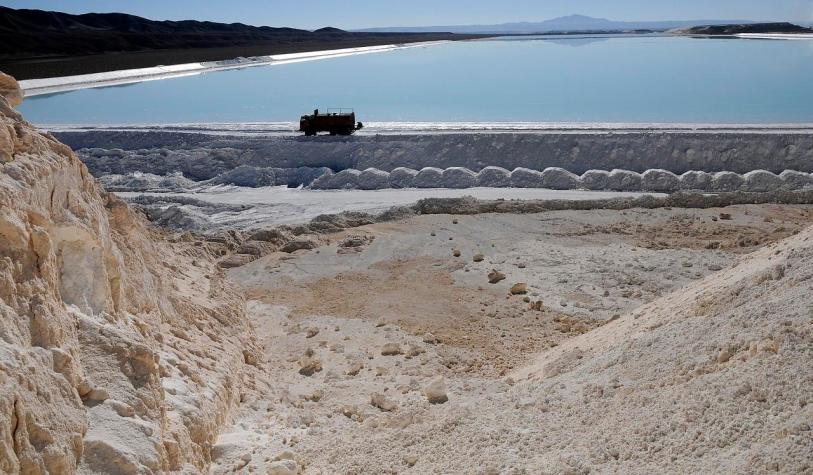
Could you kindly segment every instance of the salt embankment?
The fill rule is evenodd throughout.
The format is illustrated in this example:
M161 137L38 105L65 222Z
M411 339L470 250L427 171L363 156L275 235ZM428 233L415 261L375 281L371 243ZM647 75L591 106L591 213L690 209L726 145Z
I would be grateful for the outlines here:
M414 169L464 167L477 172L490 165L512 170L522 168L541 171L549 167L558 167L580 175L592 169L606 170L621 169L642 173L649 169L663 169L679 175L689 171L748 173L754 170L766 170L777 174L787 170L813 172L813 127L757 127L736 129L659 127L647 129L603 126L592 129L474 131L450 132L374 133L349 137L301 137L293 133L263 132L256 124L244 131L240 127L192 132L187 129L163 131L148 127L115 129L87 128L82 130L56 129L54 135L77 151L94 176L143 172L164 175L178 171L191 180L207 180L240 166L267 168L327 167L337 172L346 169L364 170L370 168L390 172L399 167Z

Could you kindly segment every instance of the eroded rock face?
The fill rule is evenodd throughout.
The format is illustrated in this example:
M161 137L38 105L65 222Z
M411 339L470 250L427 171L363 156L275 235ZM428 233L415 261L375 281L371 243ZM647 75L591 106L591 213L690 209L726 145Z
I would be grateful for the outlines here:
M0 473L72 473L78 470L100 473L157 473L189 467L205 472L209 457L208 451L233 405L238 402L245 375L252 371L248 356L259 353L250 328L244 317L242 298L229 286L207 252L185 243L167 243L124 203L102 190L69 148L33 128L11 109L21 95L6 75L0 77L0 205Z
M23 94L16 81L14 78L4 73L0 72L0 96L3 96L10 107L15 107L23 102Z

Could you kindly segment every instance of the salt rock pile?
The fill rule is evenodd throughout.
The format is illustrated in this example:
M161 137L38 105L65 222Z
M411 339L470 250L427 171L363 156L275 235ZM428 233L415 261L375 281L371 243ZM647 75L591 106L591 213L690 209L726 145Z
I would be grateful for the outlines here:
M578 189L670 193L682 190L687 191L730 192L737 191L762 193L784 190L797 190L813 186L813 175L799 171L787 170L778 175L764 170L755 170L742 175L727 171L712 173L700 171L690 171L680 175L661 169L651 169L642 173L626 170L589 170L580 176L558 167L549 167L541 171L520 167L510 171L501 167L489 166L476 173L464 167L452 167L444 169L429 167L417 170L400 167L388 173L371 167L362 171L347 168L337 173L327 170L309 185L314 189L362 189L366 190L394 188L451 188L455 189L477 187L544 188L558 190Z
M48 134L37 133L12 107L20 102L22 96L13 78L0 73L0 473L154 473L176 470L199 472L207 469L211 444L247 385L259 352L250 327L245 321L242 299L226 282L210 256L189 244L164 241L122 202L102 190L71 150Z
M512 395L543 410L531 411L534 425L547 428L541 440L532 442L540 455L535 466L551 472L690 473L728 472L735 473L810 473L813 469L813 360L811 353L813 338L811 284L813 277L813 226L797 235L749 254L737 264L635 310L595 330L566 341L559 346L540 355L536 361L513 376L525 380ZM557 459L556 449L569 455ZM507 419L506 425L523 423Z

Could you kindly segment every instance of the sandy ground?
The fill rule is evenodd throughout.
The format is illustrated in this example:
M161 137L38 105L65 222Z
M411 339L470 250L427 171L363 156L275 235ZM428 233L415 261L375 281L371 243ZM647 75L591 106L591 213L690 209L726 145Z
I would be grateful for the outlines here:
M514 379L534 372L537 356L602 330L617 319L624 323L635 310L737 263L755 250L798 232L813 221L812 206L748 205L722 209L688 210L566 211L524 215L420 216L397 222L374 224L331 236L332 243L310 251L275 253L230 271L230 277L243 287L265 351L265 381L258 381L259 393L247 395L243 410L213 449L213 473L295 473L294 468L311 473L581 473L591 471L704 470L726 467L718 452L712 459L671 457L640 447L637 435L628 434L629 446L616 441L612 433L577 434L572 405L557 406L572 383L542 389L536 382L515 386ZM428 403L425 387L442 377L450 401L438 404ZM574 351L555 361L560 373L575 365L580 353ZM597 389L586 386L573 396L584 397L585 408ZM506 275L503 281L490 285L488 275L494 269ZM510 288L520 282L527 283L527 294L511 295ZM588 379L601 389L605 374Z

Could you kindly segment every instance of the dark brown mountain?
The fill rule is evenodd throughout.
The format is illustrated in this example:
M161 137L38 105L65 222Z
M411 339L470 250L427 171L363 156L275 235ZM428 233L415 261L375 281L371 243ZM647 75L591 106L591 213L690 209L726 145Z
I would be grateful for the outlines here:
M311 31L291 28L259 27L236 23L228 24L203 21L157 21L121 13L95 13L76 15L50 11L15 9L0 7L0 69L21 79L76 74L189 62L231 59L240 56L252 56L398 43L447 39L467 39L473 35L455 35L448 33L353 33L330 27Z

